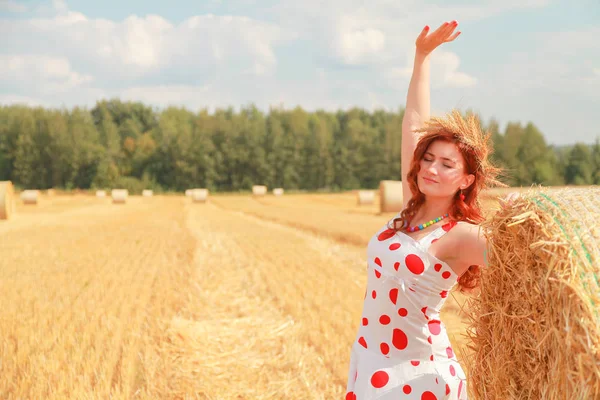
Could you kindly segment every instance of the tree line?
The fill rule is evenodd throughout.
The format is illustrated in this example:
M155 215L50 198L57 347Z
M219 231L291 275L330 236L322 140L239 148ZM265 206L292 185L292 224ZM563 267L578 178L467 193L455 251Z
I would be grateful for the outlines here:
M118 99L98 101L93 108L51 109L18 105L0 106L0 180L10 180L21 189L61 188L65 189L126 188L135 193L147 188L157 191L180 191L195 187L204 187L214 191L243 191L258 183L290 190L333 191L363 188L377 188L380 180L400 180L401 127L404 109L393 112L382 110L370 112L357 108L346 110L308 112L299 107L293 109L271 108L267 114L250 104L236 111L232 108L218 109L211 113L205 109L193 112L181 107L169 107L161 111L139 102L123 102ZM600 140L592 146L580 143L562 149L549 145L540 131L533 123L508 123L502 133L494 118L486 122L479 117L483 129L491 131L495 150L493 161L505 169L504 183L514 186L528 186L535 183L547 186L568 184L581 185L600 183Z

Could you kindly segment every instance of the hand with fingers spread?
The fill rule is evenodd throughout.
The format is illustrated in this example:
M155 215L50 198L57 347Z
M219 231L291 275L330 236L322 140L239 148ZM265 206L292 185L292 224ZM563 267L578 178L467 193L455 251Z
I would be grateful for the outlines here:
M416 43L417 52L427 55L440 45L444 43L453 41L460 35L460 31L455 31L459 23L455 20L450 22L446 22L439 27L433 32L429 33L429 26L425 26L425 27L417 38Z

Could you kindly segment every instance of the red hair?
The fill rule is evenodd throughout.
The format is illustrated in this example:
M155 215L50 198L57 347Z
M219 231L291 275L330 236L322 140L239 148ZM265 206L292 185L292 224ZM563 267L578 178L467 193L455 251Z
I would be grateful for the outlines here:
M473 175L475 179L469 187L455 193L452 205L448 212L450 219L454 221L463 221L473 224L477 224L485 220L479 198L480 191L491 183L502 186L506 186L495 179L500 170L489 164L487 157L493 151L489 142L489 136L482 135L477 122L473 116L465 121L456 110L447 119L433 118L426 127L418 131L424 133L417 143L406 179L412 194L405 209L401 211L400 217L393 220L391 229L399 231L410 225L411 221L425 202L425 195L418 189L417 176L420 170L420 163L431 144L437 141L442 141L455 144L464 159L465 173ZM479 265L471 265L468 269L458 280L460 291L469 291L478 287L481 272ZM460 199L461 191L464 196L464 200Z

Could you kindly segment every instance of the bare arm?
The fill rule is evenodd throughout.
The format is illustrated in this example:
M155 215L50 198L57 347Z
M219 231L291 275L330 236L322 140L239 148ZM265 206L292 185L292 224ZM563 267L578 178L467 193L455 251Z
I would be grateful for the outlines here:
M408 173L417 141L417 136L414 131L422 127L430 116L430 54L437 47L443 43L453 41L461 32L453 33L457 25L457 21L443 23L436 31L429 34L429 26L425 27L416 40L416 47L413 71L408 91L405 112L402 124L401 173L403 192L403 209L412 196L406 177Z

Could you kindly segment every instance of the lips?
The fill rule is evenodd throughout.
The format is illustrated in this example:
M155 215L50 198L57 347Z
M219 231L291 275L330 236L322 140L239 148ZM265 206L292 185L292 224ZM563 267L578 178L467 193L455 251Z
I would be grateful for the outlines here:
M423 177L424 180L432 183L437 183L437 182L429 178Z

